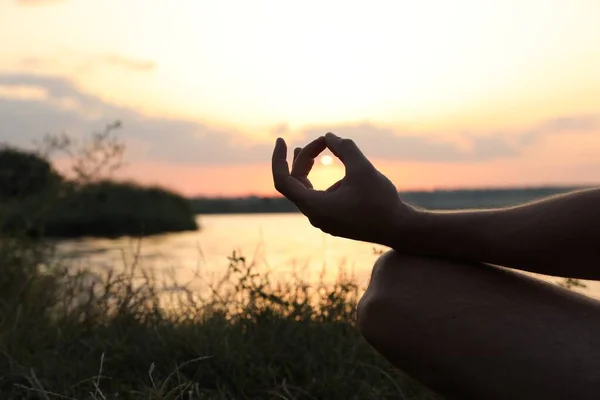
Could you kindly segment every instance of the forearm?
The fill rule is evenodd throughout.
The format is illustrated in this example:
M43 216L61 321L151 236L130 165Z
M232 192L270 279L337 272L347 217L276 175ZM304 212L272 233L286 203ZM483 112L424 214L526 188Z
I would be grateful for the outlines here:
M480 261L512 268L551 275L593 279L600 279L600 189L591 189L552 197L541 201L504 209L456 212L417 211L408 223L399 224L391 241L392 247L400 251L422 255Z

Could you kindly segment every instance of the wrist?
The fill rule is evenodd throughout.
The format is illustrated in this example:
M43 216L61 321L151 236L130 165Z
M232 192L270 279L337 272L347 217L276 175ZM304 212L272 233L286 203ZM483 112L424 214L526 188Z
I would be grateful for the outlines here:
M490 232L497 232L492 226L496 213L492 211L451 212L422 210L410 206L410 211L406 212L403 217L397 219L391 247L402 252L423 256L442 257L468 259L474 259L484 261L491 243Z
M390 236L386 245L396 250L406 252L412 252L421 247L423 238L428 236L428 230L433 221L429 212L403 203L400 203L390 221L392 226Z

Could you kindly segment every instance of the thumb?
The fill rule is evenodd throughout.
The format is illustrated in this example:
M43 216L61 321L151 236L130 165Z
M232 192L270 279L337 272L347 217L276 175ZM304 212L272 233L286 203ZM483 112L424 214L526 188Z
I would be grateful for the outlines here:
M371 164L353 140L345 138L342 138L330 132L325 135L326 145L329 150L337 157L340 159L345 166L347 170L359 167L363 167Z

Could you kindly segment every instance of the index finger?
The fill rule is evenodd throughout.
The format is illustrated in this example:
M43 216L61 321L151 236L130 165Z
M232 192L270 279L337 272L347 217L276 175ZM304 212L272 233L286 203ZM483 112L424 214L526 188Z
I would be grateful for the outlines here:
M315 158L326 149L326 142L324 136L321 136L311 142L302 149L298 154L294 162L292 169L292 176L307 177L314 164Z
M287 146L285 142L282 138L278 138L276 142L272 157L272 171L274 183L277 190L281 192L279 188L289 174L289 166L287 160Z
M274 183L276 190L300 207L304 206L311 201L315 194L314 192L308 189L299 181L290 175L288 162L287 161L287 146L285 142L282 138L278 138L275 145L272 158L272 171Z

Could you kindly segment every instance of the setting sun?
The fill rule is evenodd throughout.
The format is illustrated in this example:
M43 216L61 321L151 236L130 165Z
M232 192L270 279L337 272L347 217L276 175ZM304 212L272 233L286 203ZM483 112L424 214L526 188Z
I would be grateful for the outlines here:
M323 155L320 160L321 164L324 166L329 166L333 164L334 160L332 156L328 155Z
M327 165L322 164L322 158L327 156L323 156L320 160L319 164L310 172L309 178L313 185L315 190L325 190L331 186L344 177L345 173L345 168L339 163L334 163ZM332 158L332 162L334 157L328 156L328 157Z

